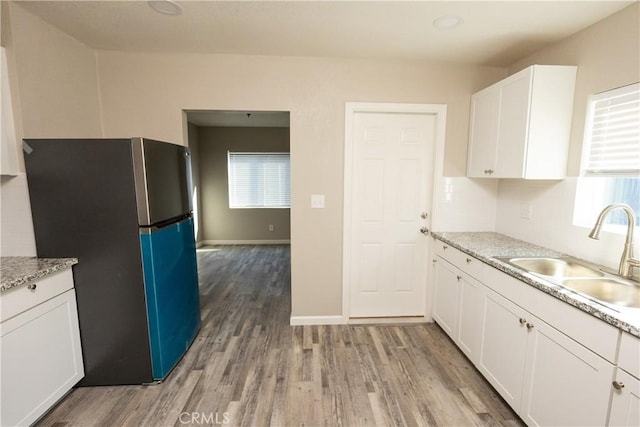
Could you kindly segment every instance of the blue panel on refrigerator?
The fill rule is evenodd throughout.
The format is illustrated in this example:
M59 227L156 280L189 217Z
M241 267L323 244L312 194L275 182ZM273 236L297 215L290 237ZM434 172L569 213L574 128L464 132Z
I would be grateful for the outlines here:
M163 380L182 357L194 339L200 327L200 315L197 270L193 223L191 217L181 221L140 236L143 258L143 265L152 360L153 380Z

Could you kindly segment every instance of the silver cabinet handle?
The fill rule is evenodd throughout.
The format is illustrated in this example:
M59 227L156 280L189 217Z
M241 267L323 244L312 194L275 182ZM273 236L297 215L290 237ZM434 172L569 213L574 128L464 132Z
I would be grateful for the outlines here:
M623 383L619 381L613 381L612 383L613 387L617 390L620 390L624 388L625 387L624 383Z
M429 231L427 227L421 227L420 230L421 233L425 235L428 235L429 233Z
M472 259L470 258L466 258L467 265L468 264L472 262Z
M528 322L527 321L527 320L523 318L520 318L519 321L520 324L522 325Z
M427 219L428 217L428 213L426 212L422 212L420 216L423 219Z
M534 327L534 325L530 323L527 323L526 326L528 330L532 330Z
M462 276L461 275L457 275L456 277L459 282L462 278Z
M443 247L443 251L444 250L448 249L448 246L444 245L441 247Z
M37 286L37 284L29 284L28 286L27 284L27 289L34 291L36 290Z

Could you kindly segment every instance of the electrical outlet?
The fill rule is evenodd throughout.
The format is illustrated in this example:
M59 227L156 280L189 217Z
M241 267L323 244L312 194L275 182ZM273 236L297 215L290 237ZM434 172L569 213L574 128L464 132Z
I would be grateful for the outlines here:
M268 228L270 232L273 232L274 230L274 225L272 224L270 224Z
M529 202L522 202L520 205L520 218L530 220L532 216L532 204Z
M325 195L321 195L315 194L311 196L311 208L317 209L321 209L325 208Z

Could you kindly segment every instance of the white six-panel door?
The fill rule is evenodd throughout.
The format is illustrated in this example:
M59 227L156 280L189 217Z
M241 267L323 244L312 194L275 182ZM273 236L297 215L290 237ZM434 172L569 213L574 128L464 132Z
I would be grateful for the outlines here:
M419 230L429 223L421 215L430 211L433 185L434 154L437 118L435 114L407 113L355 112L353 118L353 148L351 178L351 205L350 220L345 222L350 231L350 243L348 248L350 297L349 318L374 317L421 316L425 315L428 238Z

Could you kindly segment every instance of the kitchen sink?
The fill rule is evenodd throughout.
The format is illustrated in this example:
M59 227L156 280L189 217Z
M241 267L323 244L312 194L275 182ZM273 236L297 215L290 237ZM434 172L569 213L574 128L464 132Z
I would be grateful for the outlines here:
M511 258L506 261L529 272L541 275L563 278L570 277L603 277L604 273L581 264L569 258L547 258L530 257L526 258Z
M552 283L600 303L621 308L640 308L640 284L634 281L625 279L602 271L585 263L568 256L556 257L499 257L500 260Z
M636 308L640 308L640 286L618 280L611 278L575 278L561 281L561 285L579 293L584 294L598 300L619 306Z

